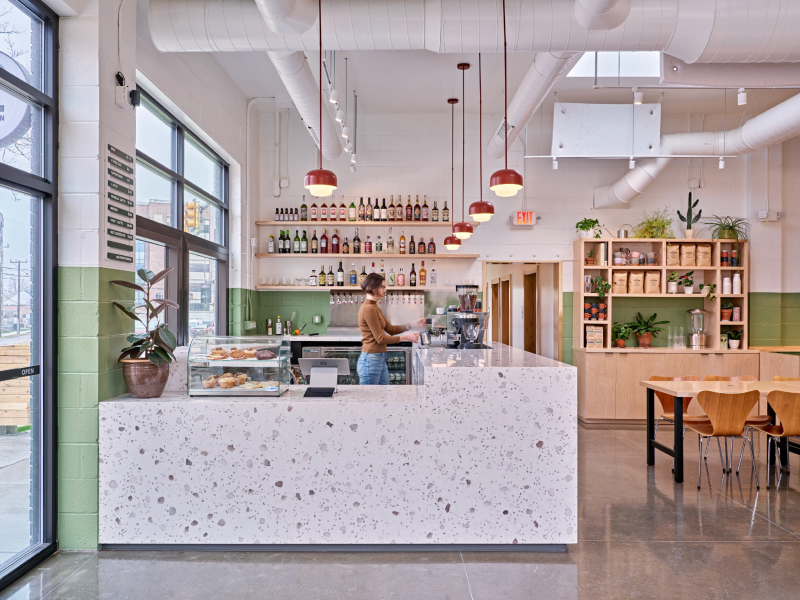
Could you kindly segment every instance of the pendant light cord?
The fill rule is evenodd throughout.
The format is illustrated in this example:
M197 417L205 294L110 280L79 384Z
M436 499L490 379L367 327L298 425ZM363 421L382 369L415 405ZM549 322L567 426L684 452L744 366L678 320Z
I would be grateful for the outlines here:
M321 11L321 0L319 0L318 8L319 28L319 78L320 76L319 85L319 151L320 153L319 168L322 169L322 33L321 26L322 28Z
M478 56L479 60L479 184L480 200L482 203L482 147L482 100L481 65L481 56L480 52Z
M505 0L503 0L503 18L504 40L504 124L505 162L505 169L508 170L507 158L508 146L507 137L508 133L507 110L507 50L506 27L506 17Z
M451 104L451 205L455 206L454 205L454 104ZM451 234L454 233L454 219L451 219Z
M464 200L465 192L465 70L462 70L462 222L465 222Z

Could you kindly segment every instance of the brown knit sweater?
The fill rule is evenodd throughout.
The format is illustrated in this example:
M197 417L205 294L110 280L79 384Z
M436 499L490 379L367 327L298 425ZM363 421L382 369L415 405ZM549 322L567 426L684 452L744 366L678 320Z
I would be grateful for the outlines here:
M397 344L400 340L398 334L408 331L408 326L404 325L396 326L389 323L374 300L366 300L359 309L358 321L362 336L362 351L368 353L386 353L388 344Z

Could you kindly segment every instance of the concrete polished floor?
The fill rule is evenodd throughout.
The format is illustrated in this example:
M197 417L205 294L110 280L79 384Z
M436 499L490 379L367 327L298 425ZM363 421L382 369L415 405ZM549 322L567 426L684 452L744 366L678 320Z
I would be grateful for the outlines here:
M644 427L579 427L579 542L564 554L448 552L444 553L379 553L141 552L59 553L0 594L0 600L121 599L127 600L264 598L309 600L324 597L359 600L378 599L471 600L651 598L788 598L798 596L795 571L800 561L800 472L782 478L780 489L766 491L765 440L757 438L756 447L761 489L757 493L748 452L740 476L722 478L720 458L715 444L702 471L702 489L697 489L697 438L687 434L685 484L672 484L669 457L658 452L655 468L645 466ZM671 446L672 429L662 426L658 439Z

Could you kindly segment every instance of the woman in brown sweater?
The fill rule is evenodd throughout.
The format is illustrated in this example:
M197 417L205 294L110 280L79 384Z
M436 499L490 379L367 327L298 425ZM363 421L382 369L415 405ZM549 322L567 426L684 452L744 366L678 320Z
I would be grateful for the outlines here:
M390 385L390 380L386 358L387 344L395 344L401 341L419 342L419 333L404 333L411 327L425 327L425 319L406 325L391 325L383 314L377 303L386 295L386 287L384 278L378 274L372 273L367 276L361 286L362 290L366 293L366 300L359 310L358 319L359 325L362 335L362 351L357 364L357 371L361 385Z

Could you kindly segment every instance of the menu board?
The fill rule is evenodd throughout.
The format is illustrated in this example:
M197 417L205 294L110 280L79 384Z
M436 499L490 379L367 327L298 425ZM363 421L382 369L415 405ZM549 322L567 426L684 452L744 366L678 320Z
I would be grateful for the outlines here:
M108 144L105 169L106 195L104 202L106 206L106 246L107 258L111 260L129 263L134 263L135 184L135 167L134 158L113 145Z

